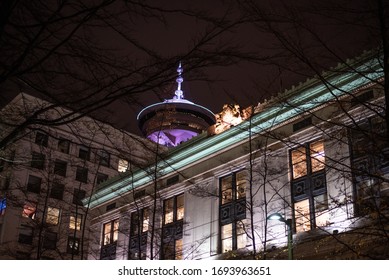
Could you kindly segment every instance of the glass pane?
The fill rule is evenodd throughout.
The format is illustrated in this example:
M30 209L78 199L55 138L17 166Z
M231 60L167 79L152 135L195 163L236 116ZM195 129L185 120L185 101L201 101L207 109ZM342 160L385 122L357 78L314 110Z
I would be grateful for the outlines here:
M76 223L76 219L75 214L73 215L71 215L70 218L69 228L75 230L73 229L80 230L81 230L81 225L82 217L79 213L77 216L77 226Z
M294 204L295 210L295 212L296 232L301 232L308 231L311 229L310 224L309 202L308 198L305 200L301 201Z
M103 230L103 235L104 241L103 239L103 244L106 245L111 243L111 236L110 238L111 232L111 223L106 223L105 225L104 223Z
M177 220L179 220L183 219L184 215L184 196L183 194L178 196L177 197Z
M25 217L33 219L35 219L36 211L36 204L31 202L26 202L23 209L22 216Z
M59 223L59 219L60 209L52 207L48 207L47 210L46 222L53 225L57 225Z
M305 147L301 147L297 149L292 151L291 155L292 159L293 175L294 180L295 179L307 175L306 155L306 151Z
M113 242L117 241L118 240L119 224L119 220L115 220L113 223Z
M246 196L246 182L245 178L244 171L243 171L236 174L236 199L245 198Z
M143 212L143 221L142 232L147 232L149 228L149 214L148 209L144 209Z
M128 164L129 164L127 160L121 159L119 159L118 166L118 171L121 172L126 172L128 168Z
M316 226L321 227L326 226L329 224L329 220L328 203L327 194L323 194L318 196L314 197L315 207L315 214Z
M182 257L183 241L184 240L180 239L175 241L175 259L178 260L182 260Z
M221 227L221 238L224 239L232 237L232 224L228 224Z
M223 178L221 181L221 186L222 204L224 204L232 201L232 176L230 176Z
M232 249L232 239L230 238L228 239L222 240L222 253L225 252L231 251Z
M237 236L237 249L245 248L246 246L247 239L246 238L246 234L245 230L244 225L242 222L238 222L236 226Z
M324 146L323 141L319 141L317 142L311 143L310 146L311 158L312 172L315 172L324 169L325 165L325 157Z
M170 198L172 199L165 200L164 205L164 223L167 224L173 222L173 214L174 198Z

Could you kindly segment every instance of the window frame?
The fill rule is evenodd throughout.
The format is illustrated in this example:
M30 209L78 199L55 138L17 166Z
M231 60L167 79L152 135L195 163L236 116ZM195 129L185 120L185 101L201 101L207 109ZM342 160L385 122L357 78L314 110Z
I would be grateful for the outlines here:
M47 205L46 212L45 223L49 225L56 226L58 226L60 223L61 213L61 209L56 207L48 206Z
M291 192L293 215L293 231L297 233L311 230L326 225L329 219L328 214L328 195L326 175L326 166L325 143L324 139L318 138L289 150L290 176ZM304 160L296 162L294 162L293 153L299 150L304 150ZM295 176L295 167L300 166L302 162L305 162L305 171L304 175ZM323 195L325 197L324 201L327 206L320 211L317 208L317 198ZM322 146L322 150L316 150L312 147L318 143ZM318 166L322 168L317 169Z
M66 177L67 171L67 165L68 163L66 161L58 159L57 158L54 162L54 168L53 170L54 174L64 177Z
M37 131L35 137L35 142L37 145L46 147L48 146L48 142L49 138L48 134L40 131Z
M77 167L76 170L76 175L75 179L80 182L85 183L89 182L88 181L88 175L89 171L88 168L82 167Z
M32 152L31 163L31 165L30 166L37 169L42 170L45 168L45 160L46 158L44 154L37 152Z
M69 230L77 231L81 231L83 223L83 215L79 213L71 213L69 217Z
M79 148L78 154L78 158L85 160L90 161L91 148L87 146L83 145L80 145Z
M247 239L243 246L239 246L239 238L242 234L238 234L239 224L244 228L246 216L246 203L248 186L247 185L247 174L245 169L240 169L219 178L219 236L219 244L218 249L219 253L224 253L230 250L236 250L244 248L247 243ZM225 227L231 227L230 231L231 235L229 236L225 236L223 235ZM224 247L229 242L231 245L229 250L225 250ZM243 191L240 190L243 185Z
M30 174L28 177L27 186L27 191L30 192L39 194L41 190L42 182L42 178L35 176ZM37 182L32 182L32 180L37 180Z
M119 218L115 219L103 224L102 231L102 243L101 241L102 247L103 247L112 245L117 243L119 235ZM106 226L110 225L108 232L106 232ZM107 239L108 236L108 241L106 241Z
M59 151L62 153L67 154L69 154L70 150L70 145L71 141L67 139L63 138L59 138L58 140L57 149Z

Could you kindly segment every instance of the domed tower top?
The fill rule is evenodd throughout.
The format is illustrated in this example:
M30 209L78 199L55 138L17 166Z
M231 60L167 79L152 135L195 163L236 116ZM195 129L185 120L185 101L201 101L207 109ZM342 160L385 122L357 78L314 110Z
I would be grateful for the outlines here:
M182 74L183 70L180 62L178 69L177 67L178 76L176 80L177 86L174 97L165 101L151 105L145 108L138 114L137 118L139 127L144 135L151 140L162 145L170 147L174 147L207 130L209 126L210 126L216 123L215 114L205 107L198 105L185 99L181 87L183 80Z

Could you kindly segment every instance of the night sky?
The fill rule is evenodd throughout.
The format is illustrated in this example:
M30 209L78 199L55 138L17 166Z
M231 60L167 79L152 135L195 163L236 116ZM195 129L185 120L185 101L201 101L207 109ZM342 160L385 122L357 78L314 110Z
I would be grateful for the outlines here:
M129 36L136 42L163 57L169 58L170 62L182 57L184 98L206 107L215 113L220 112L224 104L237 103L242 107L256 104L305 80L345 59L350 58L379 45L379 36L377 22L374 17L375 8L373 1L299 1L234 1L184 1L144 1L153 6L156 15L164 15L163 21L159 16L138 15L131 17L124 13L118 16L117 22L121 24L120 30L113 31L102 23L93 29L93 42L101 47L109 48L112 55L117 54L118 62L122 56L127 57L129 63L147 64L151 57L135 47L124 37ZM136 116L143 107L172 97L176 88L174 77L177 64L169 72L169 82L158 88L137 93L129 98L122 98L103 108L93 115L118 127L140 135L136 122ZM195 62L199 54L192 51L202 37L213 31L216 23L215 18L222 20L225 26L234 25L211 39L202 50L206 55L210 55L209 63L203 63L197 68ZM21 90L31 94L35 91L26 84L9 79L0 84L2 103ZM60 79L55 85L55 91L61 92L70 82L65 79ZM226 55L218 60L217 55L224 45L231 52L230 56ZM200 16L193 16L187 11L203 11ZM133 8L120 4L120 9ZM8 44L3 39L0 44Z

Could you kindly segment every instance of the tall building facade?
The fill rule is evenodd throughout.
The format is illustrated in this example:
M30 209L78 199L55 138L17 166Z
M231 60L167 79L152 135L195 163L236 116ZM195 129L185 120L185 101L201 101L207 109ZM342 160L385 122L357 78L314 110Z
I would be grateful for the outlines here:
M6 139L9 135L13 135L0 152L0 193L1 205L0 228L0 259L86 259L89 239L89 231L87 219L88 209L82 205L82 199L91 196L99 184L115 176L121 176L135 167L148 166L147 157L153 157L153 146L151 142L112 127L89 117L83 116L61 107L55 106L43 100L21 93L1 110L1 139ZM42 119L42 125L35 119L34 125L24 126L33 117ZM66 122L69 116L75 117L76 121ZM55 125L50 124L56 120ZM34 115L37 111L41 114Z
M139 168L127 176L104 184L89 198L82 201L89 206L90 227L94 242L89 242L88 259L175 259L288 258L304 259L318 259L389 258L389 243L387 238L389 201L389 149L385 116L382 63L380 54L368 52L345 65L340 65L320 78L313 78L263 103L242 110L237 106L226 106L209 130L166 152L159 161L145 168ZM288 231L292 233L288 244Z

